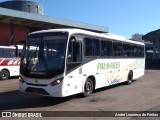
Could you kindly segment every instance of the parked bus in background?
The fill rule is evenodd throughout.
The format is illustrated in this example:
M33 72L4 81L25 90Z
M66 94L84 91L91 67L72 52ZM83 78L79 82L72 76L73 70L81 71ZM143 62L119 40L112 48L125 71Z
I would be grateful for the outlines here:
M17 56L19 52L23 51L22 50L22 46L18 46L20 45L16 46L19 48L17 50L15 46L0 46L0 79L3 80L8 79L10 77L15 76L19 76L20 59L20 58L21 57Z
M20 76L19 88L21 92L25 92L29 93L38 94L46 96L60 97L64 97L80 93L85 96L88 96L96 89L124 82L131 84L133 79L136 79L144 75L145 66L144 43L129 40L123 37L115 35L108 33L105 34L101 33L97 33L84 30L76 29L55 29L51 30L45 30L31 33L27 38L25 44L23 53L21 57Z

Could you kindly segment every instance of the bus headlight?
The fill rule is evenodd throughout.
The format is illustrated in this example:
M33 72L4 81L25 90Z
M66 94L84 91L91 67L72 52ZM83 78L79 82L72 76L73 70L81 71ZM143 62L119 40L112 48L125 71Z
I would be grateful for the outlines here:
M21 77L19 77L19 81L22 83L25 83L24 79Z
M56 80L49 84L52 86L54 86L61 83L63 79L64 78L61 78Z

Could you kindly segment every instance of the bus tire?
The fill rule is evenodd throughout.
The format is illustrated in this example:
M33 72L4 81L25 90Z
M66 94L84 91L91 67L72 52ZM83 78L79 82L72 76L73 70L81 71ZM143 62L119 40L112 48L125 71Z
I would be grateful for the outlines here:
M133 75L132 71L129 71L127 79L126 84L129 85L132 83L133 79Z
M83 94L84 97L87 97L91 95L93 91L94 88L92 87L94 87L92 79L88 78L87 79L85 82Z
M1 70L0 74L0 78L1 80L5 80L9 78L10 76L8 70Z

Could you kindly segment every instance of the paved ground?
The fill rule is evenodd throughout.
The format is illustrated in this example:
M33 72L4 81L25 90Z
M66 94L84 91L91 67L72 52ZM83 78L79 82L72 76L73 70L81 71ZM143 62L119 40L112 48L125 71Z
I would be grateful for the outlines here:
M17 88L18 88L18 79L11 79L3 81L0 81L0 110L15 111L160 111L160 70L147 70L144 76L136 80L130 85L125 85L123 84L115 86L110 87L106 87L98 90L90 96L86 98L83 98L78 95L73 96L65 98L54 98L38 96L33 95L29 94L20 93ZM115 118L118 119L131 119L135 120L135 119L139 120L139 118L130 118L132 117L126 118L122 117L120 118ZM93 120L100 119L98 117L92 118L85 118L89 120L91 119ZM77 120L81 118L73 118ZM56 118L59 119L66 119L64 118ZM50 118L45 118L46 120ZM105 118L100 118L103 119L107 119ZM149 119L151 118L146 118Z

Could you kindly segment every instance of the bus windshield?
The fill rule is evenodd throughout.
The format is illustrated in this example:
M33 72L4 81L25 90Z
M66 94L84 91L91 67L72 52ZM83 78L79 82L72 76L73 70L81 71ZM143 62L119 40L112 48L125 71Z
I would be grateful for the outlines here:
M25 44L21 62L21 73L28 77L31 76L36 78L39 77L44 78L53 77L64 72L64 67L66 46L67 42L68 34L64 32L54 32L50 33L41 33L33 34L28 37L26 41L26 46Z

